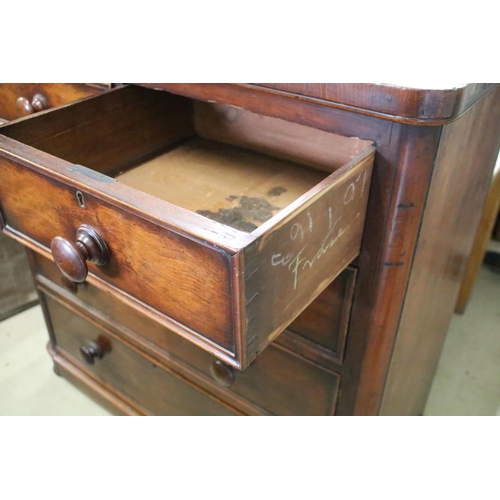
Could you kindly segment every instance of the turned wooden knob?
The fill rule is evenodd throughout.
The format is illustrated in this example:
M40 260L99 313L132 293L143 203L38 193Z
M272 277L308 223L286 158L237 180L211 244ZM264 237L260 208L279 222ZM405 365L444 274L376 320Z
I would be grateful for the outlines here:
M235 380L235 376L234 369L230 366L226 364L219 360L215 360L210 367L210 371L212 376L216 382L220 385L224 387L228 387L232 385Z
M53 239L51 243L51 249L54 260L60 271L69 279L74 282L79 283L83 282L86 278L88 273L87 260L101 266L105 264L108 260L109 252L106 244L97 231L90 226L84 224L77 230L75 243L59 236Z
M80 348L80 353L84 361L89 365L93 365L96 359L102 359L106 353L110 351L110 347L109 343L105 341L105 339L100 338L95 341L92 341L85 345Z
M16 103L16 106L19 116L25 116L30 115L36 112L48 109L48 102L45 96L41 94L35 94L30 102L27 98L23 97L19 97Z

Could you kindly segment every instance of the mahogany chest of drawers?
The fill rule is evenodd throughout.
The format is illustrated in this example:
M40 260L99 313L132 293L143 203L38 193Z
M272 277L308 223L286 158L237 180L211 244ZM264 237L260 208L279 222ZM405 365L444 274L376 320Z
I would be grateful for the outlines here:
M500 142L500 88L488 83L447 90L420 90L383 85L307 84L145 84L124 86L7 124L0 128L0 201L3 231L26 246L50 335L49 349L57 371L117 413L175 415L292 415L421 414L451 315Z

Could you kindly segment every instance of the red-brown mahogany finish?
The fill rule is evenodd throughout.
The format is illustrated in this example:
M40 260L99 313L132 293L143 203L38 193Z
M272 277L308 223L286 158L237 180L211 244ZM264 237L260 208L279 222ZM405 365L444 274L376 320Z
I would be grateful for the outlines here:
M51 243L51 251L55 262L62 273L69 279L77 283L81 283L86 279L88 272L86 261L89 261L101 266L107 263L109 256L109 251L105 242L96 230L90 226L84 224L76 231L76 241L73 242L58 236L53 239Z
M226 113L204 108L203 117L194 101L164 92L129 86L58 109L21 119L0 130L1 200L6 223L5 231L43 254L50 253L64 274L77 283L87 279L156 318L237 369L244 369L359 255L375 149L371 142L337 135L295 123L265 117L233 108Z
M428 90L369 84L144 84L158 90L152 93L128 87L53 114L49 111L6 128L2 144L4 183L0 195L7 232L48 258L47 242L53 239L23 217L32 188L25 188L26 197L13 195L13 186L28 186L47 176L46 186L58 186L64 208L80 221L74 190L84 187L84 204L100 207L90 221L104 236L119 264L112 276L93 267L88 284L68 284L54 273L54 264L31 255L51 338L51 353L58 368L124 413L220 413L330 415L420 414L458 292L467 252L471 245L499 145L500 89L493 84L476 84L441 90ZM156 200L150 196L105 179L190 140L192 135L306 164L327 171L332 161L334 174L249 234ZM189 269L175 266L165 274L178 282L181 293L175 294L162 284L163 269L146 236L131 250L126 245L120 217L134 221L129 230L154 223L154 235L170 231L184 258L202 262L218 246L227 257L225 270L205 264L212 277L221 276L213 294L198 288L192 297L185 290ZM243 373L232 369L228 358L211 356L192 335L184 335L176 323L161 320L165 316L184 320L196 296L208 298L212 307L188 318L216 336L229 317L248 337L226 337L226 344L242 350ZM358 212L346 203L357 189L368 197L365 220L358 224ZM373 172L364 166L374 151L362 147L347 163L334 160L370 140L376 148ZM348 228L357 230L334 257L328 257L330 241ZM111 342L111 350L99 359L94 343L105 337ZM87 148L82 130L96 141L104 137L108 147ZM81 360L81 347L96 353L91 369ZM317 298L285 333L281 331L317 294ZM59 222L64 238L71 240L76 229ZM346 270L322 293L322 289L350 263L357 267ZM137 277L137 281L120 277L121 268ZM215 303L234 304L230 315ZM148 307L139 307L131 298L140 297ZM71 317L74 336L65 332ZM168 387L169 401L158 400ZM142 272L148 279L135 289ZM370 171L372 183L361 188ZM277 183L269 193L283 193ZM212 213L226 217L226 207ZM92 168L92 174L70 161ZM230 202L241 199L228 192ZM342 216L335 226L334 212Z

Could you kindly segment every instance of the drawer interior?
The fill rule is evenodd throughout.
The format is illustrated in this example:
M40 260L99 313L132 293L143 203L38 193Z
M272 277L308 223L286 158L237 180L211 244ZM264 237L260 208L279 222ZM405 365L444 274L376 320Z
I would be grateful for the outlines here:
M131 85L53 112L43 113L25 120L19 120L0 132L14 139L75 164L81 165L158 198L226 225L250 233L320 183L371 145L370 141L344 137L298 124L249 112L239 108L197 101L163 91L157 91Z

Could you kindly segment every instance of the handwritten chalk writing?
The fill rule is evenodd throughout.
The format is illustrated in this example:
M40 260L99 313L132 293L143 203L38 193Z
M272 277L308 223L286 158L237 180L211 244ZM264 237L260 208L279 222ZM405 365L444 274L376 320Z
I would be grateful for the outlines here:
M308 268L312 268L317 261L334 246L337 241L345 232L349 228L349 224L346 228L340 228L334 236L332 230L327 234L314 255L309 259L300 257L306 248L307 244L301 249L293 261L288 266L293 275L294 281L294 291L297 287L299 278L299 272L304 271ZM340 217L334 222L334 228L340 221Z
M274 266L281 265L285 266L290 262L293 257L293 254L288 254L284 257L283 258L282 254L278 253L279 254L273 254L271 261L271 265Z
M361 177L362 176L363 176L363 180L362 185L360 196L362 196L364 192L366 181L367 171L365 170L361 173L360 173L355 182L358 183Z
M352 201L354 199L355 195L355 185L354 183L350 183L344 194L344 205L346 205Z
M272 256L271 261L271 266L279 266L277 265L287 266L293 275L294 285L294 290L297 289L300 274L308 268L312 268L317 261L332 248L340 237L348 230L350 226L342 227L335 231L337 226L341 220L340 216L333 224L332 229L326 234L318 248L310 252L310 258L303 257L304 252L308 246L308 244L304 245L300 251L296 255L289 253L285 256L279 253Z
M309 211L307 211L307 215L309 223L309 229L312 234L313 231L313 220L311 215Z
M307 247L307 243L298 253L294 259L293 262L290 263L288 267L291 271L293 275L294 279L294 291L297 287L298 282L299 268L300 266L304 260L304 259L301 258L302 253L305 249Z
M298 223L294 223L292 227L291 226L290 234L291 240L295 240L299 235L302 242L304 239L304 232L302 226Z
M352 225L345 223L341 224L342 216L335 218L332 206L328 206L328 226L325 236L317 235L321 238L313 237L313 243L307 240L300 250L273 254L271 258L271 265L287 267L292 275L295 291L306 273L316 265L318 261L334 247L343 234L347 232ZM308 209L302 217L307 217L307 222L302 218L302 223L294 222L290 229L290 241L299 241L304 242L305 238L304 228L309 229L309 233L313 233L314 224L314 217L320 215ZM364 171L352 182L346 187L343 196L339 199L346 205L350 203L356 198L364 194L367 173ZM325 223L316 224L316 228L325 228ZM356 212L356 218L361 217L361 212ZM320 239L321 243L315 243ZM294 247L298 246L295 242Z

